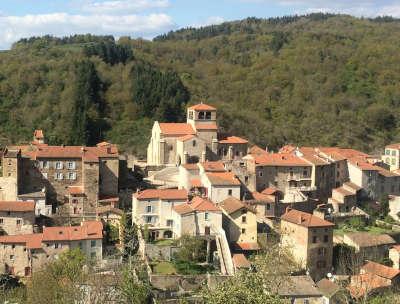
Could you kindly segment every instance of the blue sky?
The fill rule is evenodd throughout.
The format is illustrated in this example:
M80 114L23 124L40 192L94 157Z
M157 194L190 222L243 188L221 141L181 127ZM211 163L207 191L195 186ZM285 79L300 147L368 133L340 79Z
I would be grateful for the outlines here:
M308 13L317 11L343 13L359 16L371 17L381 15L389 15L400 18L400 0L236 0L75 0L0 0L0 49L8 49L12 43L23 37L27 37L47 34L62 36L78 33L109 34L120 36L144 37L149 39L159 34L175 29L188 26L200 26L220 23L224 21L241 19L249 16L266 17Z

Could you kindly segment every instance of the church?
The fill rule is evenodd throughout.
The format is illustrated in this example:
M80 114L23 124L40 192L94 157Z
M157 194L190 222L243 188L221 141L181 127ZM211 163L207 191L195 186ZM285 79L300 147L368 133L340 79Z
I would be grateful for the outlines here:
M232 160L239 159L247 154L248 145L248 141L242 138L234 136L224 136L218 132L217 117L217 110L215 107L202 103L192 106L187 109L187 119L186 123L163 123L156 121L153 126L151 139L147 149L147 164L152 166L177 165L209 161L224 160Z

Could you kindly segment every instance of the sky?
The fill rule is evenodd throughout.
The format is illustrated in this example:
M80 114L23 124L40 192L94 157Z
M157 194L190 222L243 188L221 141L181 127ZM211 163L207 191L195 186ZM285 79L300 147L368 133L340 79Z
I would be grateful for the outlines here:
M0 0L0 49L7 49L20 38L45 35L63 36L88 33L106 35L139 37L150 39L160 34L183 27L192 26L197 27L250 17L270 17L317 12L324 12L343 13L357 16L372 17L385 15L386 16L400 17L400 0L79 0Z

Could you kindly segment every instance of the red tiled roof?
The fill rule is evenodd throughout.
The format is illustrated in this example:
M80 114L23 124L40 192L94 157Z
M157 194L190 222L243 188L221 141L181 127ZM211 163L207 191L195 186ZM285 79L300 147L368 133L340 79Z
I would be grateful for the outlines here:
M343 148L335 147L318 147L317 149L327 155L332 154L339 156L342 159L347 159L357 157L362 157L364 158L369 156L365 153L354 149Z
M203 198L196 196L191 200L190 204L192 208L198 211L220 211L220 209L211 201L209 199Z
M235 136L231 136L224 139L220 140L219 139L219 143L224 144L247 144L248 142L248 140Z
M206 162L200 163L200 164L204 169L207 172L226 172L226 170L223 162L219 161L208 161Z
M184 189L148 189L134 194L135 197L139 200L155 199L170 200L187 200L188 194L186 190Z
M182 215L196 211L205 212L205 211L210 212L220 212L221 210L211 201L207 199L195 196L190 203L186 203L181 205L174 206L173 209L178 213Z
M260 193L268 195L272 195L278 192L280 192L277 188L273 187L270 187L266 188Z
M23 244L30 249L34 249L41 248L43 234L39 233L37 234L16 235L8 235L0 236L0 243L5 244Z
M68 186L68 192L73 195L84 194L84 191L83 186Z
M202 103L198 104L197 104L190 107L187 109L191 110L208 111L206 110L211 111L215 111L216 109L215 107Z
M77 240L98 239L102 239L103 235L102 233L103 227L101 221L87 221L81 223L81 226L61 227L43 227L43 241L68 241Z
M272 195L265 194L255 191L251 193L252 198L257 201L263 202L274 203L275 201L275 197Z
M395 269L375 262L369 261L366 264L361 267L361 270L365 271L367 273L371 273L379 276L386 279L390 279L391 280L400 275L400 270Z
M256 156L255 159L256 164L272 166L310 166L310 164L296 155L285 153L272 153L260 156Z
M214 123L199 123L195 125L196 130L217 130L218 128L218 126Z
M165 135L176 136L193 135L196 133L195 132L190 124L186 123L159 123L160 129L161 129L161 133Z
M260 248L260 247L257 242L239 242L235 243L236 247L241 250L248 251L255 250L259 250Z
M251 266L250 262L247 259L243 254L233 254L232 258L234 266L237 268L250 268Z
M199 170L197 162L196 164L188 163L186 164L181 165L186 169L189 170Z
M34 137L39 139L43 139L44 138L43 131L39 129L40 130L35 130L34 133Z
M299 225L306 227L333 227L334 225L333 223L329 222L311 214L293 209L291 209L281 216L281 220L283 220Z
M400 149L400 143L392 143L394 144L390 144L385 147L385 148L394 149Z
M0 211L4 211L9 212L7 211L18 212L27 212L32 211L32 213L35 209L35 202L33 201L0 201Z
M203 186L201 181L202 180L198 178L194 178L190 180L191 186L193 188L199 188Z
M206 175L212 185L217 185L215 186L224 185L236 185L234 186L240 185L240 182L232 172L207 172Z
M291 153L295 151L296 149L296 147L292 145L285 145L279 149L279 153Z
M184 142L191 139L195 138L195 135L193 135L189 134L189 135L182 136L177 138L177 140L182 141L180 142Z
M264 155L268 155L268 152L265 150L256 145L255 145L250 148L249 153L250 155L259 156Z
M249 209L249 206L243 202L231 196L227 198L220 203L219 202L219 206L229 214L231 214L235 212L244 208Z
M352 158L348 158L348 160L349 162L363 171L380 171L381 169L381 168L368 162L365 158L361 157L354 157Z
M377 289L386 288L392 286L389 280L383 278L373 274L369 273L364 273L366 274L355 275L351 277L351 283L347 288L352 296L355 298L359 298L363 296L367 293L370 293Z

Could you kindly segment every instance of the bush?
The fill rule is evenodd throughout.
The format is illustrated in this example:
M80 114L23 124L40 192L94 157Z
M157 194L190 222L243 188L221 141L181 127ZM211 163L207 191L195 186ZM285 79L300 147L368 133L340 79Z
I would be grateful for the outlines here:
M204 240L189 236L186 235L181 237L179 241L181 246L179 250L176 255L176 260L186 262L201 262L205 261L207 253L206 244Z

